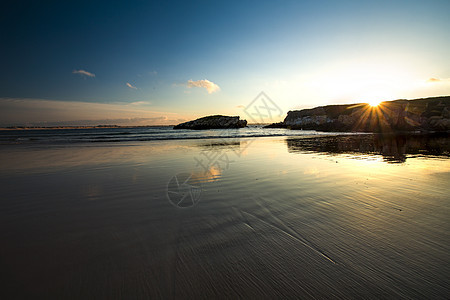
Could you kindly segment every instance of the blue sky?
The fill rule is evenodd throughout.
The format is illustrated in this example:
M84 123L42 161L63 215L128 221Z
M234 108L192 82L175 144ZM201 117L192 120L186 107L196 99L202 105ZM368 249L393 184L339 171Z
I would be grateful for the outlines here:
M182 120L218 113L245 116L242 110L263 90L284 111L328 104L425 97L450 94L450 40L449 1L411 1L192 1L166 1L159 3L145 1L109 2L95 1L15 1L1 6L0 104L2 125L35 124L113 120L121 124L174 124Z

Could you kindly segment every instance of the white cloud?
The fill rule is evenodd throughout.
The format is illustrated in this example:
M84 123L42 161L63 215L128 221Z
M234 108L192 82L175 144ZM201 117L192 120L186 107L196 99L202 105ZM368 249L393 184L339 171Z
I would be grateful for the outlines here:
M126 84L129 88L136 89L138 88L136 87L131 84L127 82Z
M187 85L188 88L197 87L201 88L205 88L209 94L216 92L220 90L220 87L216 84L206 79L202 80L198 80L196 81L190 80L188 80Z
M92 73L84 70L75 70L71 73L75 74L79 74L83 76L94 77L95 77L95 74Z

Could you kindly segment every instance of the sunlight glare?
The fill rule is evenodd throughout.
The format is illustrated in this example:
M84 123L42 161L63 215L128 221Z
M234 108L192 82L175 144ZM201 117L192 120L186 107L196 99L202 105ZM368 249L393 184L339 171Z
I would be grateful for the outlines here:
M381 102L382 101L376 100L372 100L368 102L369 105L373 107L374 107L378 106Z
M410 91L417 87L417 80L413 77L412 72L408 72L408 68L402 65L388 64L380 62L376 63L362 63L358 61L346 61L341 63L337 63L321 70L315 74L315 78L311 78L311 87L320 90L320 97L324 98L343 99L346 101L362 102L369 103L374 106L382 101L398 99L408 91Z

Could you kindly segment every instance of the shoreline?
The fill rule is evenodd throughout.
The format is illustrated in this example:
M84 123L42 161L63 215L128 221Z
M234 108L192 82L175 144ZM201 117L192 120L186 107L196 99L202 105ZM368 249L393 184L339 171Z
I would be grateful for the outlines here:
M301 132L305 131L310 132L315 132L322 137L328 134L337 135L341 134L344 135L399 135L445 135L450 136L450 131L434 131L420 130L408 131L394 130L382 132L358 131L336 131L320 130L308 129L292 128L286 125L274 126L279 124L278 123L274 123L272 124L248 124L251 126L262 126L262 129L266 130L275 129L285 129L291 132ZM175 125L144 125L134 126L112 125L94 125L92 126L20 126L0 127L0 131L23 131L46 130L73 130L96 129L130 129L157 128L163 127L167 128L171 128ZM200 130L188 129L194 132L199 132L211 130L228 130L231 128L216 128L214 129L202 129ZM256 137L265 137L265 135L255 136ZM239 128L232 128L232 130L241 129ZM246 126L247 129L250 126Z

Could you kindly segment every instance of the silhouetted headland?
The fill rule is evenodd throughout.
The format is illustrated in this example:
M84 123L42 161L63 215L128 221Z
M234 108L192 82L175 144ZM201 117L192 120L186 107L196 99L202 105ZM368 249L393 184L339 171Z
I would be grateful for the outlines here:
M415 131L428 132L450 132L450 96L443 96L441 97L435 97L410 100L399 100L382 102L376 106L372 106L366 103L351 104L345 105L330 105L296 111L289 111L283 122L276 123L266 126L266 128L282 128L339 132L411 132Z

